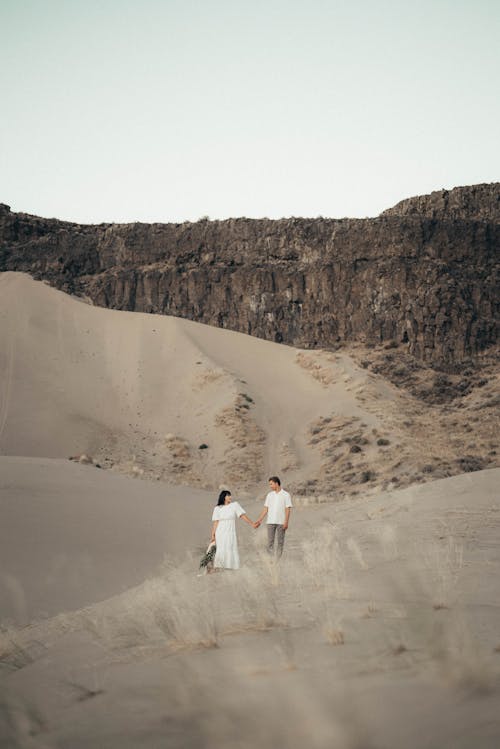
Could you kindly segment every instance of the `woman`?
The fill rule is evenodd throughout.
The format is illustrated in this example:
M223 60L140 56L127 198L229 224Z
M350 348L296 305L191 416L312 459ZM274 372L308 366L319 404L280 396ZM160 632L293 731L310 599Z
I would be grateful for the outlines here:
M249 519L244 510L238 502L232 502L231 492L227 490L222 490L219 496L217 505L214 509L212 519L213 523L212 528L211 543L216 543L216 551L214 561L214 568L235 569L239 569L240 565L236 532L236 518L239 517L254 528L257 528L256 524Z

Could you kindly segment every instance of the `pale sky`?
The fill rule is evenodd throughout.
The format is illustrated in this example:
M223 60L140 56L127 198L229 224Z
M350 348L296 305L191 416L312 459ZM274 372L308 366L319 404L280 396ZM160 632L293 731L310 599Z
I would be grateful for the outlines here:
M0 199L17 211L87 223L122 221L181 221L201 218L306 216L353 217L373 216L403 198L444 188L500 180L500 0L37 0L0 0L0 65L2 71L0 133Z

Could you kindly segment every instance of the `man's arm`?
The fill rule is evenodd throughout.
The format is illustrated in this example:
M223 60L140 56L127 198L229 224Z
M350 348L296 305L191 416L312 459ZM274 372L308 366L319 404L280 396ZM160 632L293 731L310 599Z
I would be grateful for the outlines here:
M286 530L288 529L291 507L286 507L285 510L285 521L283 525L283 529Z
M268 512L268 508L265 506L262 511L260 516L259 517L256 522L256 526L259 527L262 522L263 518L264 519Z

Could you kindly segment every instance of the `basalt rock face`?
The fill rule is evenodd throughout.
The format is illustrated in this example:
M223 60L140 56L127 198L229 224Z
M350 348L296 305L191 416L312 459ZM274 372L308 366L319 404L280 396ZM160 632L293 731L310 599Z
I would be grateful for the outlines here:
M500 219L500 191L498 183L489 183L457 188L450 191L446 190L437 191L427 195L415 197L403 200L393 207L383 212L382 215L419 216L439 220L475 220L499 223Z
M176 224L117 224L83 225L12 213L7 206L0 206L0 270L25 271L67 292L88 297L95 304L117 309L170 314L306 348L337 346L350 341L379 342L395 340L406 344L410 353L430 363L451 368L491 346L497 341L499 217L500 184L462 188L404 201L377 218L360 220L302 219L264 220L236 219Z

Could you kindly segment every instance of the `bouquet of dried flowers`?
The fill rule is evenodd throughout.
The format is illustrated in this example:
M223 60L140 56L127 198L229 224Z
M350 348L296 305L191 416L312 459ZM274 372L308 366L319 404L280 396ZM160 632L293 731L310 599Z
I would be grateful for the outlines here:
M215 542L211 542L208 547L203 557L200 562L199 567L202 568L207 567L212 565L215 557L216 551L216 546Z

